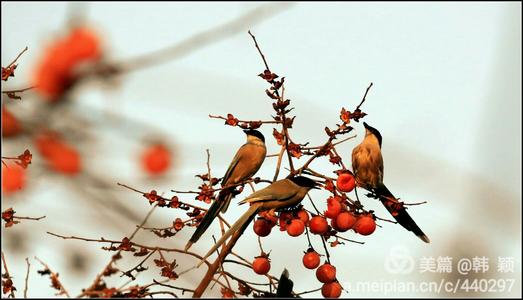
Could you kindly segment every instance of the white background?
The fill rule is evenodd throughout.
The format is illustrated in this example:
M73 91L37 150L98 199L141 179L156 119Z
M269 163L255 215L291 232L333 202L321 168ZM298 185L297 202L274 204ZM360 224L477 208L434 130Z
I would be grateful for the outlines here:
M384 138L385 181L393 192L407 202L429 201L426 205L408 209L433 242L427 246L398 226L386 223L371 236L364 238L351 233L347 237L365 241L366 245L348 244L332 249L331 254L341 282L393 280L438 280L440 275L420 274L416 268L410 275L390 275L383 267L391 249L396 246L408 250L417 263L424 256L453 256L456 263L461 257L488 256L491 260L491 270L477 278L516 278L516 284L509 296L521 295L521 3L296 3L289 7L275 7L281 12L259 24L248 26L256 35L273 71L286 78L286 94L292 101L297 117L292 134L295 140L319 144L325 140L324 127L336 124L341 106L351 110L357 105L369 83L374 83L363 109L368 114L366 121L380 130ZM241 119L268 119L272 109L264 94L266 84L256 76L264 67L245 29L238 34L192 53L186 57L126 75L115 89L84 88L75 100L78 104L112 110L128 117L150 123L163 131L170 142L177 145L178 165L169 180L151 183L142 180L132 160L140 142L128 147L109 146L113 131L105 133L101 147L120 159L97 158L89 168L115 182L123 181L144 189L154 188L168 193L170 189L194 189L200 183L192 175L205 172L205 149L210 148L215 176L221 176L235 150L244 141L242 134L218 120L210 120L207 115L233 113ZM111 255L99 249L100 245L54 239L45 234L45 230L96 238L101 236L118 239L134 228L132 224L119 224L113 228L97 224L93 213L82 209L68 197L70 191L63 187L40 184L11 202L2 202L3 208L13 206L29 215L32 208L49 216L37 224L28 222L16 225L32 232L24 253L4 250L18 290L22 290L26 256L37 255L59 272L65 286L75 295L90 283ZM125 59L172 45L194 34L232 19L262 3L90 3L81 7L90 24L102 34L109 57ZM20 61L15 78L2 85L2 89L21 86L27 83L46 42L63 27L67 19L68 3L10 3L2 2L2 66L7 65L26 44L30 48ZM263 241L265 250L272 249L272 273L278 276L284 266L289 269L297 292L320 287L313 273L301 267L301 256L306 246L305 236L293 240L277 230ZM91 254L87 271L78 275L68 274L68 252L72 249L85 249ZM53 296L48 281L35 274L31 276L29 296ZM250 235L237 244L236 251L249 258L259 255L258 242ZM497 274L497 256L515 256L515 274ZM349 161L351 149L362 139L363 127L356 123L357 138L339 149L345 161ZM122 192L126 199L135 203L135 210L144 215L148 208L137 193ZM184 244L191 232L155 242L178 247ZM152 225L167 226L173 218L172 213L159 210ZM273 174L275 162L269 158L257 175L267 178ZM272 154L278 149L271 136L272 128L262 127ZM178 284L190 287L202 274L195 272ZM366 203L384 218L387 212L370 198ZM354 292L344 297L383 296L383 293ZM234 206L226 215L231 221L242 212L242 208ZM432 293L398 293L393 296L446 296ZM317 162L314 167L328 172L330 164ZM7 238L21 228L2 230L2 236ZM197 250L202 253L212 244L210 239ZM193 264L179 256L180 268ZM19 149L6 143L1 152ZM244 277L261 282L260 277L245 273ZM220 295L216 286L208 295ZM316 196L318 203L323 203L323 196ZM480 295L465 292L459 296ZM109 172L103 167L112 162Z

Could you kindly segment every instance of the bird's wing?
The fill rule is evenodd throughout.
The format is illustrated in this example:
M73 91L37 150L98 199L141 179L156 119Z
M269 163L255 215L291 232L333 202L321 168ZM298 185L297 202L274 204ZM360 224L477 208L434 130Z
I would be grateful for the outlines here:
M248 144L244 144L243 146L239 148L233 159L228 168L222 180L222 186L225 186L228 182L229 179L237 165L241 159L242 155L240 154L244 151L240 151Z
M357 159L357 155L360 150L360 145L359 145L355 147L352 152L352 165L353 173L356 174L359 168L359 160Z
M294 184L288 180L282 180L276 182L265 188L253 193L243 200L239 202L239 205L247 203L259 202L275 200L284 201L291 198L295 196L298 190L296 188L294 193L289 193L289 184Z
M381 153L380 151L378 158L377 157L378 163L378 169L380 174L379 175L382 181L383 181L384 171L384 167L383 158Z

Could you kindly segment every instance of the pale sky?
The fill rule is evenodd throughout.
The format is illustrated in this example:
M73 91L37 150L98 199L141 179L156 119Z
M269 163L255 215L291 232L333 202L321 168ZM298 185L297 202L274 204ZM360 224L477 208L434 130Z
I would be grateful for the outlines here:
M297 118L292 133L294 140L320 144L325 140L324 127L336 124L341 106L351 110L357 105L370 81L374 84L362 109L369 114L365 121L380 130L384 138L385 183L406 202L429 201L427 205L411 207L409 211L432 240L431 245L425 245L398 226L386 223L371 237L363 238L352 233L349 237L365 241L366 245L348 244L331 250L341 283L354 284L359 281L402 280L430 281L441 277L415 271L408 275L391 275L384 267L391 249L406 249L417 263L422 257L453 256L456 262L463 257L490 256L492 272L480 278L516 278L516 284L509 294L485 294L491 296L521 296L521 14L521 3L336 3L295 3L289 7L274 7L281 13L249 27L255 34L274 72L286 78L286 94L293 102ZM129 161L141 143L108 131L97 145L119 159L99 158L89 167L98 172L105 163L114 163L106 178L131 183L140 188L164 191L195 188L199 183L194 174L205 173L205 149L210 149L214 171L221 176L244 137L221 121L209 119L207 115L232 113L243 119L268 119L273 111L263 91L268 87L257 75L264 68L250 37L244 31L176 60L126 75L115 89L83 87L75 100L81 113L87 107L99 107L149 124L162 130L179 151L179 165L172 179L158 183L144 182ZM102 35L109 58L124 59L172 45L194 34L230 20L263 3L119 3L89 3L81 7L87 19ZM68 190L40 185L19 198L16 207L45 211L55 207L61 214L38 225L26 223L17 226L31 226L32 237L40 241L25 254L11 256L10 268L21 286L25 270L24 257L37 255L58 270L74 294L87 285L110 256L97 245L52 239L43 232L48 225L65 234L99 237L109 230L115 239L122 229L98 228L91 223L89 213L67 202ZM22 48L28 45L14 79L2 84L2 89L24 85L46 42L65 25L68 3L2 3L2 66L7 65ZM272 249L272 270L278 276L285 265L289 270L297 291L320 287L312 271L305 270L300 263L305 241L292 240L277 231L263 242L265 249ZM56 254L67 248L66 244L88 249L98 256L85 277L67 277L64 257ZM497 256L514 256L517 272L501 276L494 271ZM387 296L442 296L446 294L354 291L344 297ZM47 281L35 275L31 280L30 296L53 296ZM260 251L252 235L237 245L237 251L253 258ZM362 139L363 127L357 123L357 137L339 149L347 162L352 148ZM136 204L136 210L144 214L148 207L137 194L122 192L125 199ZM271 178L276 162L268 158L258 175ZM272 143L268 147L270 154L279 149L272 139L272 128L263 126L262 131ZM156 225L168 224L173 216L159 210ZM169 242L173 246L184 245L190 231ZM236 205L226 216L232 220L244 211ZM382 215L386 211L369 198L368 205ZM317 162L315 168L331 171L329 164ZM111 147L112 139L119 140L124 147ZM205 295L219 295L218 288ZM190 281L180 280L180 284L191 285ZM463 297L481 294L463 293ZM178 262L189 266L192 262Z

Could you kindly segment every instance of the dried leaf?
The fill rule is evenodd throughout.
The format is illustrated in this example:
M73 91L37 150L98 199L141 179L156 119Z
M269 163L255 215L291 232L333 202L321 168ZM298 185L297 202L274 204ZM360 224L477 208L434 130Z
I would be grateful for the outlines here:
M273 129L273 135L276 140L278 145L283 145L284 135L278 131L274 128Z
M278 76L278 75L269 71L270 70L264 70L264 72L257 75L262 78L268 82L270 82L279 77Z
M12 65L6 68L2 67L2 79L3 81L7 81L9 77L14 77L14 71L17 67L17 65L15 64Z
M290 153L293 157L295 157L299 159L302 156L301 147L300 145L293 143L289 143L287 148Z
M231 114L227 114L227 118L225 122L226 125L235 126L238 124L239 120L236 118Z
M340 113L340 119L346 124L350 123L351 115L350 111L345 110L343 107Z

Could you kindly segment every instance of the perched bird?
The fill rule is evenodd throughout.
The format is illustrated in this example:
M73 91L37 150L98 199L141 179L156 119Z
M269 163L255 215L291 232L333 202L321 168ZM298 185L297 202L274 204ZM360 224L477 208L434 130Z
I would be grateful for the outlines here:
M256 130L244 130L247 136L247 142L239 148L228 168L221 182L222 189L186 245L185 250L187 251L200 238L220 212L225 213L234 194L234 191L237 185L252 177L260 168L265 158L266 154L265 138L262 133Z
M250 203L249 209L230 227L207 253L196 267L198 267L217 249L233 234L238 231L242 232L260 211L275 210L297 206L303 199L310 189L317 188L317 182L309 178L302 176L293 177L279 180L260 190L253 193L238 204Z
M382 137L379 131L363 122L366 130L365 137L361 143L353 149L352 156L352 165L357 185L375 193L383 204L400 225L412 232L426 243L430 243L429 239L418 226L405 209L396 199L393 195L383 183L383 172L384 168L382 155L381 151Z

